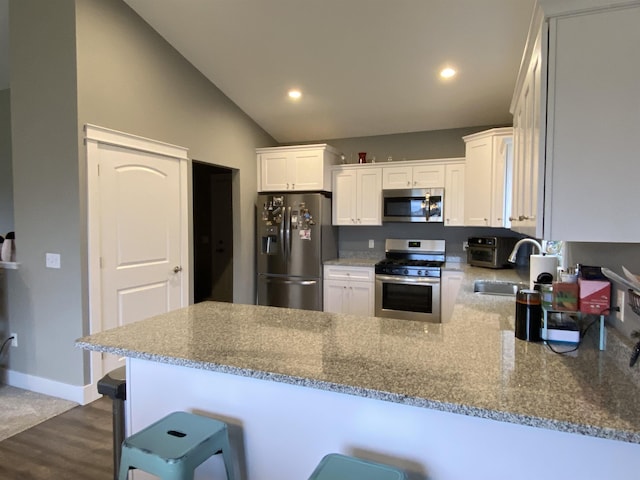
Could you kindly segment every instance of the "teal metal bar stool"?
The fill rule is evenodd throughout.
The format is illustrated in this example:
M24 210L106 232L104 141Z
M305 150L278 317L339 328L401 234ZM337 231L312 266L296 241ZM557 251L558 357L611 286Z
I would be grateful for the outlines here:
M124 440L120 462L119 480L126 480L130 469L139 469L167 480L192 480L196 467L213 455L222 453L227 480L234 480L233 468L227 426L224 422L187 412L174 412Z
M325 456L320 462L308 480L407 480L406 474L402 471L394 467L366 460L334 453Z

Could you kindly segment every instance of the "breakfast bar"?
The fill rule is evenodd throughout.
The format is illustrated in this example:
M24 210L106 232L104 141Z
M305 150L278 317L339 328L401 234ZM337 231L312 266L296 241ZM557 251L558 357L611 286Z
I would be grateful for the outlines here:
M450 321L441 324L226 303L206 302L77 340L78 347L127 357L127 425L130 434L176 409L209 415L228 423L241 479L261 480L306 478L326 453L337 452L392 464L407 470L411 479L525 479L552 478L632 479L640 469L640 388L607 351L599 351L597 337L589 334L576 352L561 356L540 343L527 342L514 338L514 298L474 294L471 280L464 280ZM222 466L215 457L201 467L212 477ZM480 276L480 269L464 279Z

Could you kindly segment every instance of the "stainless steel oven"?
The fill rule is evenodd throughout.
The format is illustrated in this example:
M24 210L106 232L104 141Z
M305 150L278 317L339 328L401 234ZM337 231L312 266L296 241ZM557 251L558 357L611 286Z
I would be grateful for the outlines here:
M386 258L376 265L375 288L375 316L432 322L441 322L441 299L440 273L445 257L445 242L441 240L421 240L387 239L385 243Z

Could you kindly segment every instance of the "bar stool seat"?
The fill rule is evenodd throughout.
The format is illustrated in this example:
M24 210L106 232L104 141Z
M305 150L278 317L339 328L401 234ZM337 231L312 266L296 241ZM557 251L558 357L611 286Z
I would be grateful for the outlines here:
M228 436L227 425L223 422L203 416L185 412L174 412L125 439L122 445L122 452L120 461L119 480L126 480L130 469L140 469L164 479L179 480L193 479L194 469L214 454L222 453L225 467L227 480L234 480L230 446Z
M333 453L325 456L320 462L308 480L407 480L406 474L402 471L394 467L358 458L348 456L340 454Z

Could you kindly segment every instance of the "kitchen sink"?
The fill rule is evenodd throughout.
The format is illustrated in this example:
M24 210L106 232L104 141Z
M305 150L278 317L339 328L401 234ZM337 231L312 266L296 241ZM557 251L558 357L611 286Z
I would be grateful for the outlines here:
M518 290L529 288L528 284L521 282L495 281L496 280L476 280L474 283L474 293L483 294L496 295L515 296Z

